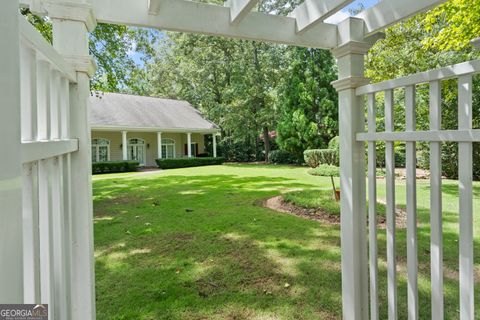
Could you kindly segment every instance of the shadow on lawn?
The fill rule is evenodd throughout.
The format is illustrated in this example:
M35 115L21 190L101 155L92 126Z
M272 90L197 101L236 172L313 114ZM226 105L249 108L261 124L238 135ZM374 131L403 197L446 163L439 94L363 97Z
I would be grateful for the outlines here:
M279 190L310 187L309 185L282 178L262 177L239 177L232 175L215 175L211 176L172 176L147 179L124 179L95 182L95 226L98 317L102 319L253 319L257 318L308 319L316 318L327 319L339 318L341 314L339 237L338 228L325 227L316 223L277 213L255 205L258 200L278 194Z
M341 319L341 280L339 228L278 213L255 205L258 200L276 195L282 190L313 187L289 179L266 177L242 177L218 174L210 176L160 176L137 179L98 180L94 184L97 307L99 319ZM458 319L458 235L448 230L444 233L445 293L446 319ZM419 289L421 318L430 319L429 210L419 209ZM397 230L399 318L406 318L407 295L406 266L406 230ZM379 286L381 319L387 318L387 302L386 265L381 261L379 271L380 281ZM379 257L385 261L385 230L379 232ZM446 212L443 219L454 221L458 215Z

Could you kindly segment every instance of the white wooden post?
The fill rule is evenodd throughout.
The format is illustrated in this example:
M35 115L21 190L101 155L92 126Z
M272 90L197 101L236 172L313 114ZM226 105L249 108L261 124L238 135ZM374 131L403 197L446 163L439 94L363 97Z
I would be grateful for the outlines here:
M444 320L444 314L443 277L443 239L442 216L442 179L441 142L430 142L430 214L431 236L430 246L431 256L431 305L432 319ZM442 102L441 85L441 81L432 81L430 84L430 97L429 108L430 130L435 131L441 130L441 106Z
M191 140L191 133L187 133L187 144L188 158L191 158L192 157Z
M459 185L459 272L460 298L460 320L470 320L474 319L474 272L473 229L473 175L472 170L473 166L472 147L472 142L459 142L458 146L459 162L459 173L458 177ZM472 75L465 75L458 78L458 126L459 130L472 130Z
M157 139L158 155L158 159L162 159L162 134L161 132L157 132Z
M217 156L217 147L216 134L215 132L212 136L213 142L213 157L216 158Z
M371 45L364 42L364 24L362 20L350 18L339 24L339 47L333 50L339 66L339 79L333 83L339 94L339 106L340 166L341 214L342 289L343 318L351 320L368 318L368 278L366 224L366 201L365 150L364 143L356 141L356 134L365 130L365 122L363 98L356 95L355 88L367 82L364 76L364 57Z
M124 160L128 160L128 149L127 142L128 144L127 137L127 131L122 131L122 159Z
M2 207L0 213L0 303L24 303L23 287L22 208L21 150L20 113L21 108L20 101L20 57L18 1L3 1L0 13L0 66L0 104L2 112L0 119L0 133L3 138L0 141L0 149L9 152L2 159L2 164L0 168L0 202Z
M75 193L71 200L71 223L72 227L71 242L71 273L75 279L71 282L71 314L68 318L73 320L88 319L95 319L95 288L93 242L93 216L91 174L91 145L88 111L88 98L90 94L90 88L89 81L95 70L95 64L89 54L87 31L95 28L95 19L89 4L79 0L73 0L66 5L59 3L53 3L48 6L48 16L52 19L53 27L53 44L55 48L70 63L77 72L77 84L70 87L70 106L71 134L79 139L79 150L71 155L71 182L75 187Z

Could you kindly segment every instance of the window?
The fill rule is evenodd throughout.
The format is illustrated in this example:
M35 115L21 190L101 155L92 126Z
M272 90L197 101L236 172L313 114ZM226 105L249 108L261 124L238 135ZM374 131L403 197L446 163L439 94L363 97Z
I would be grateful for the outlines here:
M161 144L162 142L162 158L175 158L175 141L172 139L162 139Z
M92 156L92 162L98 162L109 161L110 159L110 141L106 139L102 138L96 138L91 140Z
M129 161L130 160L134 160L138 161L141 166L147 165L146 164L145 160L146 158L146 151L145 144L146 146L145 140L138 138L131 138L133 139L129 139L127 152Z

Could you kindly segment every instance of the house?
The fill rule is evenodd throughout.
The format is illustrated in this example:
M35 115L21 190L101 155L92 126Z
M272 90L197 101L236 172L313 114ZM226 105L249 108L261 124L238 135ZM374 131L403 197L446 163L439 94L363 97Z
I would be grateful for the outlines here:
M103 94L90 96L90 114L92 162L124 160L138 160L141 166L156 166L155 159L166 158L195 157L205 152L205 135L213 135L213 156L216 157L216 136L220 131L218 126L204 118L201 113L186 101L113 93L105 93Z

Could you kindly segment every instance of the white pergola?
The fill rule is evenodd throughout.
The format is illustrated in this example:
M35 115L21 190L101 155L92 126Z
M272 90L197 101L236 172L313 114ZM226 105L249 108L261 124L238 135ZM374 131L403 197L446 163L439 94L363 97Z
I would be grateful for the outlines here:
M2 109L0 120L1 143L4 155L0 161L0 196L1 212L0 235L0 303L49 303L53 319L95 319L92 198L87 98L89 94L89 81L96 65L89 55L87 32L93 30L97 23L119 24L317 48L331 49L338 61L339 79L333 83L339 95L341 178L341 234L343 319L378 319L378 269L376 224L366 221L376 221L375 142L386 142L388 305L389 319L397 319L397 275L395 244L395 207L394 140L407 143L407 167L408 311L409 319L418 319L417 246L415 164L415 142L428 141L431 147L431 247L432 319L443 319L443 283L441 181L440 146L445 141L458 142L461 155L459 176L460 186L460 319L474 319L472 204L472 142L480 141L480 131L472 129L472 75L480 72L480 63L475 61L370 85L364 75L364 57L371 46L381 37L383 29L415 14L436 6L446 0L384 0L360 13L337 24L329 24L324 21L349 5L353 0L306 0L288 16L270 15L253 11L259 0L229 0L222 6L183 0L19 0L3 1L0 13L0 102ZM458 78L459 90L459 130L441 131L441 80ZM415 131L415 85L429 82L430 94L430 131ZM18 14L18 6L29 6L33 13L49 16L53 24L53 48ZM400 88L405 91L407 132L393 132L393 91ZM385 92L385 132L377 132L375 125L375 94L379 92ZM365 141L368 142L368 189L365 182ZM368 129L365 133L365 109L368 114ZM367 210L367 189L371 205Z

